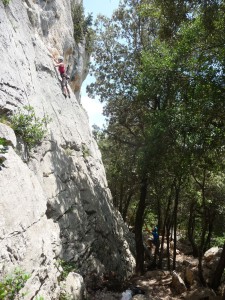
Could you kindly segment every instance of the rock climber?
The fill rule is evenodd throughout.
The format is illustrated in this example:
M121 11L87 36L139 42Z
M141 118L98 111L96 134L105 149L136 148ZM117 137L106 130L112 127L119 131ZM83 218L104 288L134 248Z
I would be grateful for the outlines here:
M67 95L70 99L70 93L69 91L67 79L69 79L69 77L66 73L64 62L63 63L64 59L62 56L59 56L58 60L57 60L53 57L54 60L56 64L55 63L55 68L58 68L58 70L62 79L61 82L62 92L66 99Z

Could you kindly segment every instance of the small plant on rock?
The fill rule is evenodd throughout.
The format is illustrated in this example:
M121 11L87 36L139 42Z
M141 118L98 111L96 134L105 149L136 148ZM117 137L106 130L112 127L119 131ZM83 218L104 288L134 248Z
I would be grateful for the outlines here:
M84 143L82 146L82 153L85 160L88 156L90 156L90 152L88 148Z
M1 171L1 165L2 167L4 160L5 162L5 157L1 155L2 154L6 153L8 149L8 143L5 139L0 137L0 169Z
M8 143L6 139L1 137L0 138L0 153L6 153L8 149Z
M10 0L2 0L2 1L5 7L6 6L9 4Z
M70 295L64 291L61 291L59 298L59 300L72 300L73 299L71 295Z
M66 148L65 150L65 154L68 156L72 156L73 152L73 149L69 148Z
M60 281L61 281L65 280L69 273L75 271L76 269L76 264L73 262L67 262L63 260L59 259L58 261L57 259L57 263L59 267L60 265L63 271L61 272Z
M8 300L12 300L17 299L19 292L24 286L26 282L30 277L31 276L23 271L24 270L19 269L15 269L13 273L9 275L8 275L0 281L0 299Z
M46 130L46 126L50 121L49 117L40 118L35 115L34 108L30 106L24 106L24 108L23 109L19 109L19 112L11 117L10 119L11 125L14 130L16 135L20 136L25 144L29 150L41 142L41 141L44 137L47 131Z

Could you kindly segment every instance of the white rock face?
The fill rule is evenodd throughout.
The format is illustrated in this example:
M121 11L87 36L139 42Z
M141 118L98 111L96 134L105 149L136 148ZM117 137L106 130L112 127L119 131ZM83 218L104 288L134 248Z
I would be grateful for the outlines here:
M65 294L65 295L69 296L71 300L81 299L82 300L84 299L85 288L83 278L82 276L74 272L70 272L72 273L69 273L65 281L65 282L62 283L62 290L64 290Z
M77 45L74 40L72 27L71 6L74 2L67 0L33 1L12 0L6 8L0 0L0 48L1 60L0 83L0 114L8 114L25 105L32 105L38 117L49 116L52 120L48 125L48 133L43 142L30 153L30 160L26 164L13 149L16 145L12 138L3 167L0 171L0 278L18 266L32 275L25 287L29 292L24 299L33 299L37 296L41 296L45 299L59 299L60 289L57 278L61 275L55 263L58 258L68 261L74 261L82 275L92 270L103 272L107 270L116 271L119 275L124 276L133 271L134 261L130 247L133 241L119 213L113 208L100 153L90 131L86 113L79 103L79 89L76 81L71 84L76 93L69 100L62 95L60 83L50 55L56 49L71 66L71 70L77 70L80 84L86 75L87 56L81 44Z
M222 251L222 248L214 247L212 247L205 252L203 258L203 275L207 283L209 283L212 281L213 275L219 262Z
M16 147L17 141L16 142L16 137L14 132L13 129L12 129L8 126L4 124L0 123L0 137L4 139L7 143L8 144L14 147Z

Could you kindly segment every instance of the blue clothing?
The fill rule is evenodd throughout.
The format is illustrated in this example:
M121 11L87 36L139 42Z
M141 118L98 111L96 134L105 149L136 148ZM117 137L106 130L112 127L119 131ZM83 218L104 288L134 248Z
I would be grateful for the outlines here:
M159 235L157 229L158 228L154 228L154 230L152 232L153 237L153 241L152 242L156 245L157 242L159 238Z

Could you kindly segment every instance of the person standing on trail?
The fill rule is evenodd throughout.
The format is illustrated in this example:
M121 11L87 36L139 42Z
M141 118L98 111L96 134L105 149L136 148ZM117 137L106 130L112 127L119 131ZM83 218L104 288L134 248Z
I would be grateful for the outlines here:
M53 56L53 58L54 60L56 64L55 63L55 68L59 67L58 68L58 70L62 79L61 82L62 90L63 94L65 97L66 98L68 94L69 99L70 98L70 94L68 86L67 79L69 78L67 74L66 73L65 66L63 60L64 62L64 58L61 56L60 56L57 61Z
M157 246L159 240L158 227L156 226L151 230L148 229L147 224L145 229L148 233L153 235L153 238L148 238L148 242L151 249L152 247L152 243L155 246Z
M152 241L155 246L157 245L159 239L158 228L156 225L152 231L153 239Z

